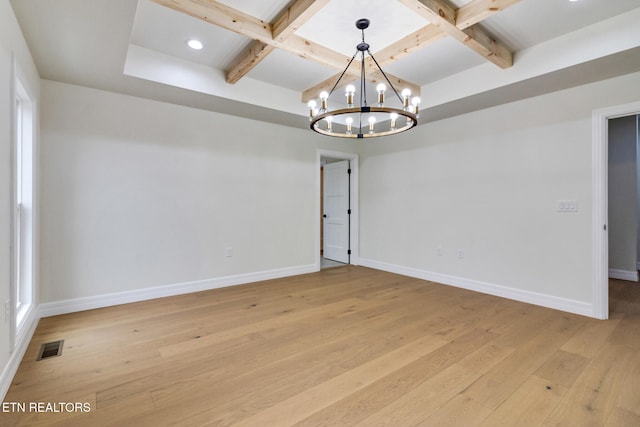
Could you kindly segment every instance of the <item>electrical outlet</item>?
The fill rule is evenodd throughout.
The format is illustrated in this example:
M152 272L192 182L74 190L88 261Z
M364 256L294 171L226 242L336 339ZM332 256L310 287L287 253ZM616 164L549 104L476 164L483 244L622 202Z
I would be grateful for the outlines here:
M443 247L441 246L437 246L436 251L437 255L439 256L443 256Z
M225 248L225 257L233 257L233 247L230 246Z
M460 259L464 258L464 253L463 249L459 249L461 248L457 249L457 257Z

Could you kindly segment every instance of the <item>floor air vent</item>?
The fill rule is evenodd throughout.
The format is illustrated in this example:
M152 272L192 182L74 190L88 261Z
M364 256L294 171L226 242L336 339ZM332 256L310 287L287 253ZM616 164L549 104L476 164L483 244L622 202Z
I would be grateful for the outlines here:
M43 344L42 345L38 354L36 361L49 358L60 356L62 353L62 351L64 340L55 341Z

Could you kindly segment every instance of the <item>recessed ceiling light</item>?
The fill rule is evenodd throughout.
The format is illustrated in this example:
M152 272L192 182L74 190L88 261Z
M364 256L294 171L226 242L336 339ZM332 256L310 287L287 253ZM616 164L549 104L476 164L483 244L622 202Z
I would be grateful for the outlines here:
M195 39L191 39L187 41L187 45L191 48L195 50L201 50L203 47L203 43Z

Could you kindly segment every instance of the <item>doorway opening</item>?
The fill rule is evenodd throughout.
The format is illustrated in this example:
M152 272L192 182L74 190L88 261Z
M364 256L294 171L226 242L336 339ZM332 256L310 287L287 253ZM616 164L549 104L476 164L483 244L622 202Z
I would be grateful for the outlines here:
M318 270L328 268L350 264L358 265L358 155L348 153L318 150L317 164L318 176L317 194L318 208L316 243L316 264Z
M609 187L609 121L621 117L640 114L640 102L627 104L594 111L592 115L592 144L593 178L592 193L593 199L592 248L593 270L592 297L593 317L600 319L608 319L609 315Z
M638 231L640 219L638 183L638 146L640 142L640 131L638 127L640 116L636 114L615 118L609 118L608 123L608 213L609 278L623 280L629 282L638 282L638 267L640 259L638 251L640 240Z

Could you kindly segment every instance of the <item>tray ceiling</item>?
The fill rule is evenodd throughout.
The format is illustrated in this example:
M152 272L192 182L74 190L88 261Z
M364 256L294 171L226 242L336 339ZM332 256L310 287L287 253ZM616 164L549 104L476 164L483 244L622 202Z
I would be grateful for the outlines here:
M496 94L494 102L502 102L496 91L517 84L523 96L533 96L541 91L533 83L531 92L523 89L524 83L583 66L579 83L640 70L639 52L640 38L633 29L640 15L640 0L595 1L541 0L276 0L55 0L15 0L11 1L42 77L235 114L242 105L251 105L244 115L258 114L255 118L279 121L267 109L289 116L281 121L291 124L306 114L305 101L332 83L351 57L361 36L354 24L359 17L372 20L365 38L386 73L422 92L423 105L434 113L422 115L430 120L457 113L449 104L457 102L459 114L476 107L465 106L465 100L483 95ZM585 74L590 61L606 61L606 70L598 69L591 77ZM185 45L191 37L202 41L205 48L196 52ZM437 115L438 108L446 105L448 113ZM608 45L593 44L594 38ZM372 74L371 81L381 78Z

